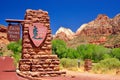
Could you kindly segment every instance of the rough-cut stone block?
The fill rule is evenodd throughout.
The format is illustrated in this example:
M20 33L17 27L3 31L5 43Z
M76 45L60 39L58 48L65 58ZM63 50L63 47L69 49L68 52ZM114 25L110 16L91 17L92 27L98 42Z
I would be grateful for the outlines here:
M50 41L52 40L52 37L46 37L48 38L45 40Z
M35 50L31 49L26 49L30 52L33 52Z
M43 52L38 52L37 54L41 55L45 55L47 53L45 52L41 51Z
M40 55L41 59L58 59L57 55L41 55L41 57Z
M31 44L24 43L23 46L23 48L32 48Z
M32 65L38 65L40 61L39 59L33 59L32 61Z
M23 58L26 59L30 59L31 57L31 55L29 54L23 54Z
M39 77L40 76L38 72L34 72L36 73L32 73L31 76L34 77Z
M35 55L36 53L32 51L28 53L31 55Z
M28 20L32 20L33 17L31 16L27 16L26 20L27 19Z
M49 41L45 41L46 46L47 45L50 45L52 43Z
M46 68L45 71L53 71L53 69L51 68Z
M42 46L41 49L46 49L48 47Z
M20 65L27 65L25 64L30 65L31 65L31 61L28 59L21 59L19 62Z
M23 43L30 43L30 40L28 39L23 39Z
M23 37L24 39L28 39L30 37L26 34L24 34Z
M27 49L23 49L22 52L23 54L27 54L28 52L28 50Z
M30 71L30 65L20 65L19 68L20 71Z
M24 28L24 31L28 31L30 29L28 28Z
M50 68L54 68L56 66L54 64L50 64L49 66Z
M50 64L51 64L52 59L47 59L46 58L45 63Z
M50 44L46 46L48 47L46 48L51 49L52 47L52 45Z
M59 71L60 70L59 66L55 66L54 69L54 71Z
M28 31L24 31L23 34L28 34Z
M34 59L39 59L40 57L40 55L31 55L31 58Z
M38 68L37 71L41 72L46 71L42 68Z
M42 67L44 68L48 68L49 65L47 64L43 64Z
M56 61L52 61L52 64L56 65L61 63L60 62L59 60L54 60Z

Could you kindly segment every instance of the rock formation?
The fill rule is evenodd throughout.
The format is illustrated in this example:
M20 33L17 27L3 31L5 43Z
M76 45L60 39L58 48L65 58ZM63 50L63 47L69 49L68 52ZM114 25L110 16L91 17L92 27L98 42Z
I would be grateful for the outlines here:
M85 24L86 28L85 26L83 30L82 28L82 32L81 30L79 36L80 35L91 36L95 35L93 36L100 35L104 35L102 36L107 35L111 35L112 33L112 25L110 24L111 20L108 16L101 14L99 15L98 16L95 20L90 22L86 25ZM79 31L78 29L77 33ZM81 27L79 28L81 29Z
M9 42L7 38L7 28L5 26L1 25L0 26L0 44L6 44L6 46Z
M113 28L113 34L117 34L120 33L120 14L117 15L112 19L111 24Z
M101 44L107 47L113 47L111 48L116 47L120 47L119 44L120 46L119 34L120 36L120 14L117 15L113 18L112 19L107 16L103 14L99 14L96 19L86 24L84 24L78 28L78 29L75 34L77 37L76 37L72 40L69 42L68 41L68 45L75 45L75 43L79 44L83 43L82 44L86 43L85 44L87 43L96 44Z
M57 31L54 37L54 39L60 39L66 41L68 41L74 38L74 32L71 32L73 31L68 28L60 27Z

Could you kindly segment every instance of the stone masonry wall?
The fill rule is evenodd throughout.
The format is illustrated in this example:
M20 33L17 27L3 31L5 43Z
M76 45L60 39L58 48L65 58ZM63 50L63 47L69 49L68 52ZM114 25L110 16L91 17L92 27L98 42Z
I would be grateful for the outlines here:
M24 24L23 31L23 44L22 57L23 59L27 59L34 58L38 56L39 58L39 55L43 55L46 54L44 55L48 54L48 55L52 53L52 47L51 42L52 38L50 26L50 22L48 14L48 12L40 10L27 10L25 16L25 20L26 20ZM29 34L29 29L28 27L32 26L33 23L42 23L43 25L43 26L47 27L48 31L47 32L47 36L45 40L40 47L35 47L33 42L31 40Z
M45 76L43 75L55 76L63 74L65 74L65 72L60 72L59 69L60 71L59 64L59 60L57 56L58 55L52 55L52 43L51 45L52 36L50 26L50 22L48 14L46 11L38 10L27 10L25 16L25 20L22 30L23 28L22 50L22 58L19 62L19 70L18 74L23 76L38 77ZM29 33L29 29L30 31L29 27L33 26L34 23L39 23L43 25L45 27L47 27L47 33L45 37L45 40L41 43L39 47L36 47L31 39Z

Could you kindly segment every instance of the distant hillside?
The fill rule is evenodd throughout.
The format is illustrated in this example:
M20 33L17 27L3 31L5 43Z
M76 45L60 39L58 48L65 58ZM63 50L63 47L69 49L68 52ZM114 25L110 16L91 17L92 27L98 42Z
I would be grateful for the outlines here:
M78 28L78 29L74 35L72 35L73 39L67 40L67 42L68 46L73 47L75 47L81 44L89 44L89 43L91 44L104 45L104 46L113 48L116 47L120 47L120 14L117 15L113 18L112 19L107 16L108 15L103 14L99 14L96 19L88 23L84 24ZM61 33L64 34L64 31ZM58 38L60 39L59 36ZM58 35L57 33L56 35ZM63 38L62 40L64 40ZM60 37L60 34L59 35Z
M54 37L54 39L60 39L66 41L66 42L72 40L74 37L74 32L71 32L73 31L67 28L61 27L57 30L57 31Z

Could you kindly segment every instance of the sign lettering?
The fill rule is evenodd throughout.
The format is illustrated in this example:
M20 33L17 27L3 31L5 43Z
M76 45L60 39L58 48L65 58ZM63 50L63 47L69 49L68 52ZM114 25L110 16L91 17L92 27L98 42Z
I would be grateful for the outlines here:
M20 26L17 24L12 24L8 26L8 35L7 36L9 41L18 41L20 38Z

